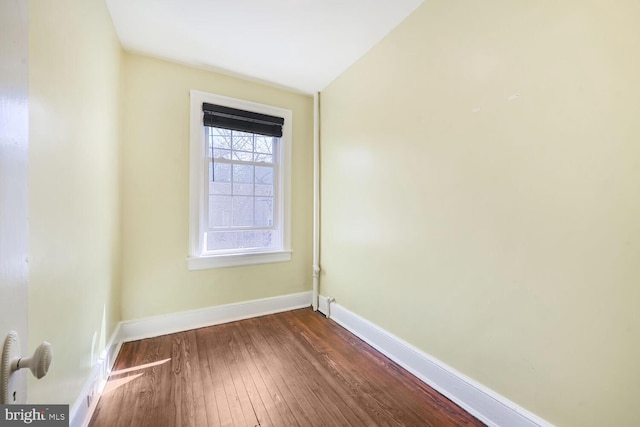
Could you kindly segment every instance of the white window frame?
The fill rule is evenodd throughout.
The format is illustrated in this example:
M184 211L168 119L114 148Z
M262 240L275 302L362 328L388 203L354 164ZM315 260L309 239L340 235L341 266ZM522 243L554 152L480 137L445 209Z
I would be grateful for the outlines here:
M247 265L290 261L291 257L291 153L292 111L281 108L194 90L190 90L190 209L189 232L189 255L187 259L189 270L198 270ZM276 180L277 190L280 199L275 213L282 232L282 247L275 249L250 249L244 252L237 249L223 254L203 254L205 229L207 225L206 215L208 200L207 190L208 184L209 159L207 154L202 106L203 103L210 103L284 118L283 135L280 139L278 153L279 155Z

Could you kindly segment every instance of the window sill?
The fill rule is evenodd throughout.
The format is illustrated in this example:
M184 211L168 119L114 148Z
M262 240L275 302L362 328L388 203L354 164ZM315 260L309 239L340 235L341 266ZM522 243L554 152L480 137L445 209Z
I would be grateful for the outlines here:
M262 264L282 262L286 262L291 260L291 255L292 251L280 251L256 253L235 254L211 256L191 257L187 258L188 270L200 270L239 266Z

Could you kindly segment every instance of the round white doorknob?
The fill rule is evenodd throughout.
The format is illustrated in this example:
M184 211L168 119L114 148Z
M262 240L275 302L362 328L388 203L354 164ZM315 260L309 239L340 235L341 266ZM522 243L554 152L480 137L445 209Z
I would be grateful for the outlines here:
M22 358L12 361L11 372L24 368L29 368L35 377L39 379L46 375L51 364L52 358L52 351L51 344L45 341L38 346L32 356L28 358Z

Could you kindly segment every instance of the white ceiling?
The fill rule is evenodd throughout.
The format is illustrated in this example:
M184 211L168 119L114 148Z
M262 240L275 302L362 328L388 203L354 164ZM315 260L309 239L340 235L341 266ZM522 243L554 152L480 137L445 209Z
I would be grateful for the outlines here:
M125 50L265 82L309 93L320 91L364 54L423 2L423 0L106 0L118 35Z

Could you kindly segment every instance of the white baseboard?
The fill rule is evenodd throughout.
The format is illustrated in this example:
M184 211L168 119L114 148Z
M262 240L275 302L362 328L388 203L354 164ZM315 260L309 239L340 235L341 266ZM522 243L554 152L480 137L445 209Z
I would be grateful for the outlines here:
M154 337L204 327L270 314L302 308L311 306L311 291L268 298L199 309L120 322L118 341L125 342Z
M360 316L333 302L331 298L319 296L319 311L345 328L451 400L484 423L491 427L553 427L553 425L519 406L515 403L471 379L442 362L416 348Z
M148 338L255 317L307 307L311 306L312 293L308 291L299 293L206 308L120 322L116 327L106 347L91 373L80 394L70 409L70 427L87 427L113 366L121 345L125 342Z
M86 427L89 422L112 369L116 358L122 343L117 340L119 334L120 322L116 327L104 349L96 363L89 377L76 400L70 408L69 417L69 427Z

